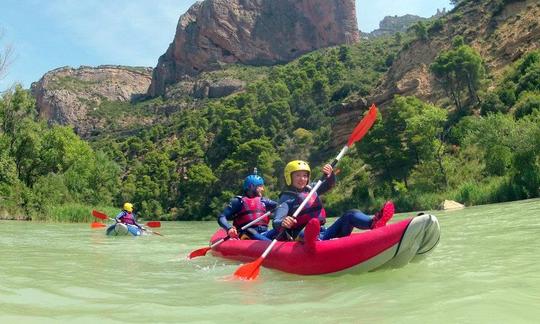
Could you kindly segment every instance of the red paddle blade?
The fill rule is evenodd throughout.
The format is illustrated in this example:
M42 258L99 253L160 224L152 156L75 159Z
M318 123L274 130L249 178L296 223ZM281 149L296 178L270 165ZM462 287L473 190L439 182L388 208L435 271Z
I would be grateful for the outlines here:
M265 259L261 256L256 260L252 262L245 264L241 266L235 271L234 276L239 279L246 280L253 280L257 278L259 274L261 265L264 260Z
M106 225L102 223L94 222L92 223L91 224L91 228L99 228L106 227Z
M375 121L377 116L377 107L373 103L368 112L364 118L360 121L351 134L348 141L347 146L349 146L363 138L369 129L371 128Z
M93 210L92 213L93 216L100 219L107 220L109 217L107 215L96 210Z
M153 228L156 228L161 227L161 223L158 221L150 221L146 223L146 226Z
M188 258L191 259L202 256L205 256L207 252L212 248L208 247L205 247L193 251L189 254Z

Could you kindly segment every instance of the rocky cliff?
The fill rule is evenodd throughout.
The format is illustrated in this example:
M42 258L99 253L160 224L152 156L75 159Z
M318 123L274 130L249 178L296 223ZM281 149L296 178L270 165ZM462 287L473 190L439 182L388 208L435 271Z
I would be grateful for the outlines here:
M446 14L446 9L444 8L440 11L438 8L436 14L429 18L419 17L421 16L407 14L402 16L385 16L382 21L379 22L379 28L368 33L362 32L361 33L362 38L366 38L367 39L389 35L392 35L398 32L405 33L411 26L420 21L426 21L432 19L436 19L442 17Z
M100 66L96 68L90 67L81 67L77 69L66 67L60 68L46 73L39 81L32 84L31 90L37 102L37 106L40 116L52 123L64 125L73 125L77 133L82 136L87 136L92 129L99 126L100 121L90 116L88 112L97 110L104 101L129 102L146 95L151 82L152 68L138 68L118 66Z
M337 121L341 121L351 129L361 113L366 110L371 103L375 103L382 108L390 102L395 95L415 96L429 102L437 104L445 95L444 90L440 88L429 70L430 65L441 51L450 49L454 36L462 35L469 45L479 52L486 64L488 72L493 76L499 76L505 67L519 59L525 53L540 48L540 3L536 0L504 1L485 1L464 1L444 17L443 29L434 35L430 35L427 40L417 40L402 50L380 84L371 96L350 102L336 108ZM348 134L344 134L336 139L336 145L345 142Z
M207 0L194 4L179 20L174 39L165 54L161 56L154 71L149 95L154 96L166 94L166 86L185 80L202 72L219 69L223 64L237 63L251 65L269 65L291 61L301 55L319 48L342 44L350 44L359 41L359 33L357 25L354 0Z
M379 28L368 33L361 33L361 36L365 38L371 38L394 34L398 32L406 32L408 28L414 24L419 21L425 21L429 19L414 15L407 14L403 16L388 16L384 17L382 21L379 22Z

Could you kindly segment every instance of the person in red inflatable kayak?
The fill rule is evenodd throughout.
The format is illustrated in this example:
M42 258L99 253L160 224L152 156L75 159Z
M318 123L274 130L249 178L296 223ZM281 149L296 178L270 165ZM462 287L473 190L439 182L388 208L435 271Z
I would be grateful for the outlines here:
M284 170L284 175L287 189L280 194L280 206L276 209L273 224L275 230L285 227L288 238L298 240L327 240L347 236L352 233L353 228L366 229L372 229L384 226L394 216L394 204L390 201L386 202L380 211L370 217L359 210L354 209L348 211L340 217L327 229L324 225L326 221L326 213L321 201L320 196L334 187L336 178L331 164L323 165L322 172L326 175L326 179L313 195L295 219L291 216L309 194L313 184L309 184L311 170L307 162L299 160L295 160L288 163ZM284 235L278 239L286 239Z
M228 205L218 217L218 224L224 229L231 238L236 238L262 240L270 240L275 231L267 229L270 219L268 215L264 217L247 228L243 230L240 228L255 220L267 212L276 208L277 204L275 201L263 197L264 187L264 179L258 175L256 169L253 174L246 177L243 183L243 195L233 197ZM231 219L233 221L232 225L228 224Z

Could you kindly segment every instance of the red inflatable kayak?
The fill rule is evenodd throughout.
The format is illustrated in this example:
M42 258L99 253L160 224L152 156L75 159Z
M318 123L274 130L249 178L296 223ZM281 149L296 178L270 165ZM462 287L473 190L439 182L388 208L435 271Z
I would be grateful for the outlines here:
M264 261L263 266L294 274L307 275L327 274L349 269L368 271L383 267L399 267L409 262L414 258L422 256L433 249L437 245L440 235L440 230L437 218L432 215L425 214L417 217L407 219L379 228L358 233L354 233L350 236L326 241L317 241L311 245L300 242L278 242ZM270 242L266 241L244 240L228 240L212 248L213 255L245 262L250 262L260 257ZM214 242L226 236L225 232L220 229L212 237L210 242Z

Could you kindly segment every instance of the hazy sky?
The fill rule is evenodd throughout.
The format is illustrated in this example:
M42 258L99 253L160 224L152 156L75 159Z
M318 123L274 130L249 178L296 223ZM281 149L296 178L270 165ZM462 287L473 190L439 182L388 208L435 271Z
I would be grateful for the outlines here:
M82 65L95 66L106 64L137 66L155 66L160 55L163 54L173 39L178 19L197 0L0 0L0 28L3 32L3 36L0 40L0 49L10 43L14 52L14 59L8 70L8 74L0 82L0 91L6 89L16 82L22 83L25 88L30 87L31 82L37 81L47 72L58 67L67 66L78 67ZM411 14L428 17L434 14L438 8L452 8L448 0L356 0L357 19L360 30L368 32L378 28L378 23L384 16Z

